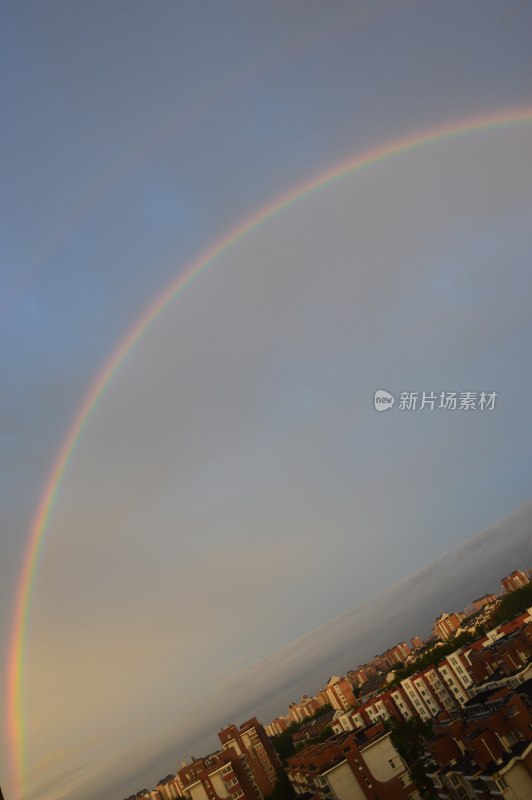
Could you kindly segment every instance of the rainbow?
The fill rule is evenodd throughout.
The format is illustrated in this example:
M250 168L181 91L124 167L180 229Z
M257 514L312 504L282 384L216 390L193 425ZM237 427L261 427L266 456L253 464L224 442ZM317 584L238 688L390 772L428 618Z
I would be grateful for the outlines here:
M50 517L66 470L79 440L97 404L123 362L152 324L173 300L197 277L213 265L220 256L260 226L311 193L355 172L423 146L495 128L532 123L532 106L478 116L415 133L368 150L291 189L249 217L207 249L192 263L153 301L120 342L92 383L65 436L48 476L35 513L24 554L22 567L16 593L10 640L8 649L7 692L7 728L14 799L20 800L25 779L23 691L26 654L27 625L32 602L33 584Z

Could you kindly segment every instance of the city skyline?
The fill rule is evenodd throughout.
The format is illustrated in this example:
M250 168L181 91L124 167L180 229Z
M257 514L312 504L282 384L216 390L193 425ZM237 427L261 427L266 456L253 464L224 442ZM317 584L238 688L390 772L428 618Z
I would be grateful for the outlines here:
M399 686L384 671L377 687L372 683L356 685L357 695L352 694L354 686L345 678L333 675L316 695L303 694L301 701L289 703L286 714L281 714L269 724L259 725L270 739L294 726L325 716L334 733L342 733L350 729L350 717L361 728L375 724L392 711L408 719L417 714L425 721L435 718L441 710L452 711L483 692L482 682L490 684L489 673L485 669L485 662L500 663L497 656L486 654L478 644L487 637L486 644L491 645L499 639L503 640L503 654L506 647L504 635L492 637L497 625L487 626L485 620L478 620L478 609L473 622L462 613L463 631L469 631L469 639L472 643L473 667L467 658L463 662L471 671L471 677L461 669L458 653L464 653L469 648L459 631L455 631L456 639L450 658L448 650L434 656L430 664L438 667L424 665L419 672L411 669L412 679L403 680ZM202 757L191 756L189 766L184 759L175 777L179 796L199 777L202 783L207 776L206 766L217 772L227 762L217 760L224 752L225 744L240 730L247 730L250 726L260 724L254 715L249 722L227 725L217 734L223 749ZM487 619L493 614L501 598L530 582L531 569L527 569L528 575L521 570L515 570L500 580L499 596L491 595L491 604ZM404 643L392 647L387 653L400 652L399 660L409 663L408 656L415 663L422 650L450 642L445 631L440 637L435 629L425 644L418 639L421 650L417 654ZM509 676L516 673L516 658L525 659L513 643L514 654L508 658L506 666ZM356 670L371 668L382 669L382 656L377 655L368 663L357 666ZM523 627L523 622L516 626L517 620L507 623L507 630L513 632ZM523 669L523 661L518 661L518 672ZM193 771L197 764L203 777ZM477 681L481 685L477 690L472 689ZM527 617L526 611L517 617ZM390 661L388 671L394 666ZM395 709L389 707L390 700Z
M469 590L475 585L477 593L500 587L500 566L516 567L522 558L528 564L532 559L532 504L527 504L497 524L478 534L403 581L335 620L307 633L270 657L242 669L235 665L234 673L226 676L219 695L214 695L194 710L188 718L188 733L197 732L167 750L166 757L154 768L147 759L146 765L140 768L137 781L130 781L128 794L149 783L148 776L154 782L168 771L201 753L215 751L217 740L216 730L237 719L246 719L255 714L265 722L278 716L299 696L316 692L331 673L344 672L371 658L384 647L391 644L393 637L407 638L417 617L417 631L429 636L434 618L445 605L450 594L463 606L473 599Z
M384 642L391 626L417 636L422 612L452 611L444 592L481 597L499 559L505 573L530 562L529 372L532 122L530 7L395 0L218 2L36 3L6 5L0 37L5 65L0 78L5 120L1 135L3 263L0 308L2 354L1 431L2 725L0 743L0 780L6 800L97 800L159 770L176 750L207 740L213 718L223 724L230 709L272 709L308 678L309 690L332 660L340 665ZM394 407L377 414L376 391L395 398Z

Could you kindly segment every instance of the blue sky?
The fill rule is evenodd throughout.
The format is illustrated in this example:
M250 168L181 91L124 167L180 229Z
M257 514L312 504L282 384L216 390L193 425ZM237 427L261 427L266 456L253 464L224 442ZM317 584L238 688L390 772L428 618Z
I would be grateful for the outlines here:
M486 131L428 146L346 178L303 199L231 249L169 306L130 355L90 419L62 485L39 567L30 622L27 710L29 778L23 797L94 799L116 786L117 798L134 790L127 752L172 750L169 726L185 741L187 706L206 683L216 691L218 671L258 661L415 571L530 499L529 396L530 295L531 125ZM245 218L294 186L376 145L461 119L532 106L531 8L527 3L303 2L7 3L1 25L2 280L0 284L2 583L1 639L6 650L15 591L32 517L62 439L100 367L144 309L195 257ZM371 396L379 388L400 390L494 390L500 395L494 413L374 413ZM7 764L0 758L0 775L7 800L12 796Z

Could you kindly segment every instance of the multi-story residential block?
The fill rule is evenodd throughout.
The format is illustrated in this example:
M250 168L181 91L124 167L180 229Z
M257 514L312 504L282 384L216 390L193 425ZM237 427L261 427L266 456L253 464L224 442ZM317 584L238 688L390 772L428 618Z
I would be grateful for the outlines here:
M424 679L441 710L452 711L456 706L456 701L449 687L444 681L437 668L431 665L419 674L423 675Z
M458 649L439 661L437 665L431 666L403 680L398 684L362 702L356 710L336 715L332 725L334 732L356 730L368 725L394 718L407 720L417 716L426 721L434 719L441 711L454 712L467 705L473 697L486 689L506 686L515 687L532 678L532 609L465 647Z
M336 710L347 710L356 707L357 701L350 683L345 677L332 676L329 680L327 684L321 692L325 697L328 703Z
M416 636L410 639L412 649L414 650L422 648L424 644L423 640L418 636Z
M300 723L318 713L325 703L324 698L322 697L308 697L307 695L303 695L302 700L298 703L290 703L288 711L291 722Z
M490 666L489 673L492 675L498 673L509 675L518 670L528 662L532 655L532 623L528 623L526 627L500 639L485 647L481 653L475 654L477 660L472 660L472 670L474 675L475 664L482 659Z
M486 689L501 686L516 687L532 679L532 622L528 622L524 628L517 630L502 638L489 641L485 647L469 654L469 659L471 663L470 672L475 685L470 690L470 694L477 696Z
M526 573L521 570L516 570L501 580L501 583L505 592L509 593L525 586L529 583L529 579Z
M437 665L431 666L403 680L399 684L365 700L354 710L336 713L332 724L333 730L338 733L354 730L393 718L407 720L417 716L426 721L430 721L439 715L441 711L455 712L469 703L472 697L490 688L505 686L517 686L532 677L532 609L494 630L488 635L446 656Z
M179 782L176 778L176 776L168 775L157 783L157 790L162 800L175 800L183 795Z
M288 760L287 774L296 794L326 800L332 797L338 800L417 800L419 795L406 766L393 744L383 725L379 724L358 733L344 733L332 737L322 744L309 746Z
M277 781L277 773L281 766L277 755L261 724L254 717L239 726L229 725L218 733L224 751L234 748L239 756L244 756L252 774L253 779L262 795L266 796L273 790Z
M464 614L453 612L451 614L443 613L437 618L433 626L432 631L434 637L443 641L448 641L460 627Z
M388 702L389 696L387 693L381 693L380 695L365 702L358 710L364 722L364 727L373 725L386 720L395 715L395 709L390 707Z
M413 712L408 707L408 713L403 713L399 710L395 696L399 695L398 701L402 704L404 696L402 691L398 688L381 693L377 696L367 700L356 709L341 713L337 712L332 723L333 730L337 733L362 729L387 720L393 717L400 720L413 716Z
M218 735L222 745L222 749L202 759L196 759L180 768L177 776L184 795L192 800L216 800L221 797L230 800L261 800L272 792L277 782L277 773L280 768L280 762L262 726L256 718L252 718L240 726L230 725L220 731Z
M436 669L429 669L418 673L412 676L412 684L421 698L431 718L435 716L443 709L454 710L455 703L444 683L441 679Z
M288 716L283 717L278 717L273 720L269 725L264 726L266 734L270 738L274 736L279 735L288 729L289 725L292 723L292 719Z
M392 668L396 664L405 662L408 657L412 652L410 647L405 641L387 650L379 657L384 661L388 668Z
M227 751L219 751L201 759L196 759L179 770L179 777L185 796L194 800L213 800L217 798L227 798L234 800L241 798L245 800L256 800L262 796L254 780L249 767L244 756L240 757L233 748Z
M335 715L340 712L330 711L325 711L318 717L304 723L297 732L293 734L292 739L294 744L303 742L309 739L314 739L320 736L329 728L330 728Z
M529 688L522 686L517 691L506 688L488 691L468 702L464 708L451 714L443 712L433 724L434 737L428 744L435 763L429 774L439 798L482 800L493 797L502 800L524 800L532 797L532 732L530 727L531 705Z
M428 687L418 674L402 680L400 685L406 695L415 714L425 721L432 719L440 710L439 706L433 697Z
M345 712L336 711L331 724L334 733L340 733L349 732L355 730L360 730L368 726L368 718L362 715L361 711L358 709L354 711L352 710Z
M380 674L385 673L389 670L389 666L388 662L384 659L382 655L376 655L371 662L371 666L376 674Z
M497 602L498 597L494 594L485 594L485 595L472 601L472 604L474 612L478 612L487 606Z
M465 657L460 649L443 659L437 666L431 666L403 680L398 684L365 701L357 709L365 724L372 724L378 721L393 718L407 720L417 716L426 721L431 720L443 710L452 711L467 702L471 693L472 678L467 671ZM361 727L354 723L354 714L348 714L336 718L333 729L337 731Z
M465 667L460 663L459 664L462 675L456 671L456 661L447 656L438 663L437 667L438 673L450 692L452 696L458 704L463 705L470 699L470 695L467 688L472 685L472 679L468 674L466 675Z
M417 715L417 713L413 705L407 696L403 687L400 685L390 691L390 696L402 719L408 720Z
M453 669L454 673L459 680L461 684L466 691L472 686L473 682L468 669L469 665L467 657L467 648L460 648L443 658L440 664L447 664Z
M351 683L355 687L360 687L367 683L370 678L370 670L365 667L360 667L355 670L353 670L347 673L347 677Z

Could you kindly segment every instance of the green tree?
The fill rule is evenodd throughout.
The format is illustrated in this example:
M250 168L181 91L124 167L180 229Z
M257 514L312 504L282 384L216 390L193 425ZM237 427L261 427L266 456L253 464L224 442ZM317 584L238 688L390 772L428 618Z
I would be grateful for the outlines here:
M284 770L277 770L277 782L272 792L267 796L267 800L292 800L296 795L294 790Z
M288 757L294 754L294 745L292 737L295 732L299 729L300 725L294 723L287 728L287 730L278 735L271 737L271 742L282 763L285 764Z
M333 710L331 704L326 704L313 715L307 718L303 722L293 723L281 734L271 737L270 740L284 766L288 758L295 753L296 749L292 739L293 735L304 725L313 720L318 720L323 716ZM311 742L322 741L323 739L316 738ZM328 728L331 732L325 738L332 734L332 729ZM310 741L305 741L305 746Z
M394 719L390 720L387 726L390 731L392 742L410 770L414 782L424 800L437 800L437 795L433 786L426 774L425 760L427 755L425 740L433 735L431 724L416 717L401 721Z
M492 626L494 627L500 624L511 620L532 606L532 581L525 586L514 591L506 595L502 600L499 606L492 616L490 621Z

